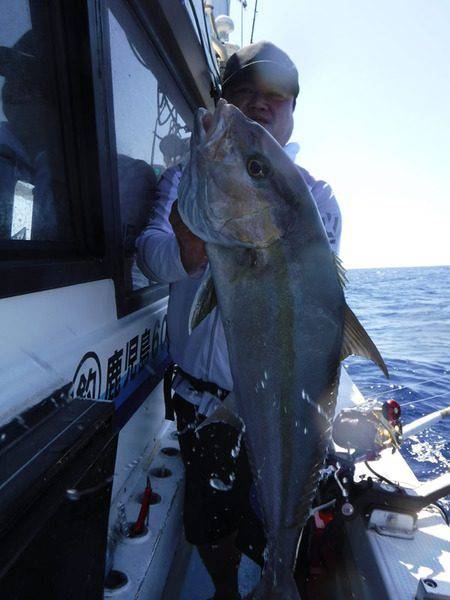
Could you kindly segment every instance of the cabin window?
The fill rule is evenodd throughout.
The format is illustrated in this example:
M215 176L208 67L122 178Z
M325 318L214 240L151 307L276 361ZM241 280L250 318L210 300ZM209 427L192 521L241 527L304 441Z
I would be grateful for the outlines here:
M135 240L147 224L152 212L158 180L166 168L180 163L188 150L188 130L181 114L189 114L189 109L154 49L148 36L122 1L110 0L109 5L109 25L114 115L122 236L124 252L125 282L126 292L135 291L148 287L151 283L137 267L135 253Z
M37 3L24 0L3 0L0 18L0 240L51 242L71 242L74 237L65 173L64 156L60 134L61 130L56 93L52 40L47 24Z

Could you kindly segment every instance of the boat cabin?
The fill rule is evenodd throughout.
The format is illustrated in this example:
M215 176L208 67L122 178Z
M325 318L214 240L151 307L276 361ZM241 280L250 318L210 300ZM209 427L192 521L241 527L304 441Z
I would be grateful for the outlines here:
M4 0L0 16L0 355L0 597L5 598L32 598L37 593L48 598L99 598L103 595L104 578L112 569L121 528L136 520L140 504L133 487L160 450L166 429L161 379L168 361L165 317L169 287L148 280L137 267L134 242L151 216L157 181L166 168L178 162L187 152L193 115L198 106L213 107L218 84L217 67L208 43L211 25L203 16L202 2L119 0L44 3L33 0ZM156 467L156 480L166 481L167 493L152 494L156 521L164 523L183 477L174 439L168 437L168 449ZM227 1L214 2L216 14L228 11ZM173 545L181 530L179 519L173 522ZM112 573L110 589L120 586Z

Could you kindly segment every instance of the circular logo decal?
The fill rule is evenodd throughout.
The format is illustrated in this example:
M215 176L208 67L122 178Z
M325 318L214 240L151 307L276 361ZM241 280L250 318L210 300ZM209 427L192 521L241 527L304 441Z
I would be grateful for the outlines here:
M101 368L99 359L96 353L92 352L88 352L82 358L76 370L73 380L72 394L74 397L89 398L100 398L101 388Z

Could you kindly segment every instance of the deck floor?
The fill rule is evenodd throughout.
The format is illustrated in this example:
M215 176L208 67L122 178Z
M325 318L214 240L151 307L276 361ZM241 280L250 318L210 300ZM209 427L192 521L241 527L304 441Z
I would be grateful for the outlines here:
M187 569L183 586L178 600L207 600L213 597L214 593L214 587L208 574L198 554L197 550L193 548L189 565ZM239 574L239 586L242 597L251 591L258 581L260 577L260 567L246 556L243 556L240 567Z

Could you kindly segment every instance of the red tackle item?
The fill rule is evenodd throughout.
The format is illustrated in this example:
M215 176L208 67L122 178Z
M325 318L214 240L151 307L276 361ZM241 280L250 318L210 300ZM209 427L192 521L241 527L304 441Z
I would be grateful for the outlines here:
M384 403L382 408L383 416L391 423L396 423L400 419L401 415L401 407L399 403L392 399L390 399Z
M132 534L134 536L141 535L145 530L145 525L148 518L150 504L152 493L150 482L150 480L147 476L147 481L142 500L140 511L136 522L133 527Z

